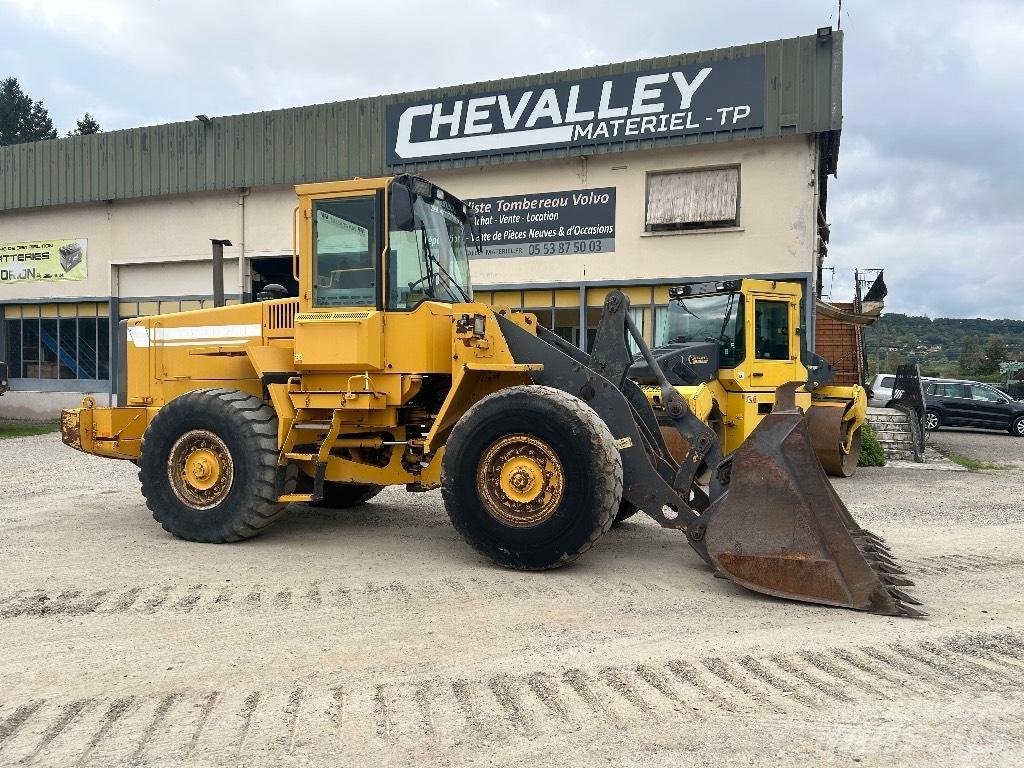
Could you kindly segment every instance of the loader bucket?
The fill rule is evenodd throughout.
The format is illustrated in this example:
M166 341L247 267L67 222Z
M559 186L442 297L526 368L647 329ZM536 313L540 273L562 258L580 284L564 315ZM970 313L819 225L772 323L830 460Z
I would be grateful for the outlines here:
M711 564L725 577L752 590L783 598L844 607L888 615L924 616L923 612L913 607L921 604L900 588L912 585L882 539L859 527L832 487L813 451L806 420L795 406L768 414L733 455L728 490L702 515L706 520L702 541Z

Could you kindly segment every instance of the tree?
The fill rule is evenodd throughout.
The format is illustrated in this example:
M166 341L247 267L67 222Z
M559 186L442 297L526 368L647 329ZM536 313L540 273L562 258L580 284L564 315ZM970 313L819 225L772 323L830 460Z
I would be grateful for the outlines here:
M76 122L76 128L68 133L68 137L73 136L89 135L99 133L101 129L99 124L87 111L84 116Z
M984 350L984 356L979 365L978 370L978 374L991 375L999 372L999 364L1007 360L1007 348L1001 337L997 335L994 335L989 338Z
M24 93L17 79L12 76L0 81L0 146L57 138L52 121L42 101L33 101L30 96Z
M973 375L977 373L983 357L979 342L974 336L968 335L963 338L961 343L960 358L959 362L961 375Z
M899 352L891 351L887 354L886 363L886 373L895 373L900 364L904 364L904 358Z

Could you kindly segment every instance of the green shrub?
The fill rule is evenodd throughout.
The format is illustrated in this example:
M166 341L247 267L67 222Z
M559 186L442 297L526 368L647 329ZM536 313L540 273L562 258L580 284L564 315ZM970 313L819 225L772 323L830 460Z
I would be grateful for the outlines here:
M886 462L884 450L881 444L878 440L869 424L866 422L860 427L862 444L861 447L861 453L858 462L858 467L873 466L877 467L884 466Z

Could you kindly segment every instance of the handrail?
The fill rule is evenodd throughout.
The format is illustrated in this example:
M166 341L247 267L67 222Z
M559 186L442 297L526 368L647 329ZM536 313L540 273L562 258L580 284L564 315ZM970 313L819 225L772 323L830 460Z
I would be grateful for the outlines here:
M292 276L298 283L299 279L299 247L296 241L297 240L298 226L299 206L297 205L293 208L292 225L292 245L293 249L292 258Z

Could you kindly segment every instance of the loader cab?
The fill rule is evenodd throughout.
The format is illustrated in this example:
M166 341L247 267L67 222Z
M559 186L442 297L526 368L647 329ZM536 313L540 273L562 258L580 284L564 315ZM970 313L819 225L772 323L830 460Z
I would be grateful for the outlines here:
M299 372L323 376L310 386L349 388L347 374L386 371L390 373L451 373L451 313L442 306L471 301L466 232L471 213L464 203L423 178L405 175L297 186L299 201L295 225L299 240L294 267L301 291L294 321L294 365Z
M705 343L712 343L717 347L719 376L728 389L750 390L773 390L783 383L804 378L807 373L801 362L799 326L801 295L800 286L794 283L747 279L684 284L670 289L670 303L665 318L667 325L665 336L672 345L686 346L688 352ZM698 384L696 380L684 383Z
M303 224L295 266L300 286L302 311L344 308L408 311L426 301L453 303L472 301L466 235L471 210L463 202L423 178L407 175L381 179L357 179L345 182L298 186L299 201L298 214Z

